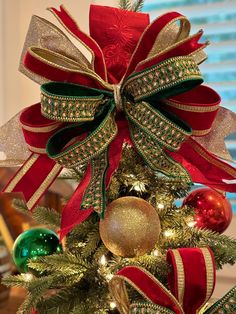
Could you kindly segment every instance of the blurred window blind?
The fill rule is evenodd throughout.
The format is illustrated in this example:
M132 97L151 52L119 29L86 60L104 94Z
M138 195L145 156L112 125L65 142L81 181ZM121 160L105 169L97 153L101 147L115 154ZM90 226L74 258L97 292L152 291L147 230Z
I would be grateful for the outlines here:
M218 91L222 98L222 106L236 112L236 0L150 0L146 0L143 11L149 12L152 20L158 16L169 11L176 11L185 15L189 18L192 24L192 33L196 32L200 29L204 29L204 35L203 39L209 40L211 44L206 50L208 54L208 59L200 67L204 75L205 82ZM233 158L236 162L236 134L228 137L226 142ZM235 194L230 196L233 202L236 212L236 200Z

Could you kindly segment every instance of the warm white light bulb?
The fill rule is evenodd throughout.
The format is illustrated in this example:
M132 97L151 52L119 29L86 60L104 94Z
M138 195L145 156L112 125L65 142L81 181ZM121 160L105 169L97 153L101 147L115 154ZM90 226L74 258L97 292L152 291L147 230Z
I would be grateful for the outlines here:
M107 274L106 277L106 278L109 282L114 276L113 274Z
M116 303L114 302L110 302L110 307L111 309L115 309L116 307Z
M169 238L174 236L175 234L175 232L171 229L167 229L169 230L164 231L164 235L165 237L169 237Z
M105 255L102 255L99 262L101 264L99 265L106 266L107 264L107 260Z
M196 221L192 221L194 220L187 222L187 225L191 228L192 228L196 225Z
M25 281L29 282L33 279L33 275L29 273L25 273L27 274L24 274Z
M158 206L158 210L159 208L160 210L164 209L165 205L164 207L164 204L160 204L162 203L158 204L157 208Z
M154 250L153 253L153 255L157 257L158 255L159 257L159 251L158 250Z

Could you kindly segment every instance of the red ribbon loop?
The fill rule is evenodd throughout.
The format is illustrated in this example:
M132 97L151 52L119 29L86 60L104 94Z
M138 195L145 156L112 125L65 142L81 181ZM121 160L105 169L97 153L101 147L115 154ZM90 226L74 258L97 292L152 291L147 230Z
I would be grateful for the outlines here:
M129 284L136 290L146 299L157 305L167 308L178 314L196 314L210 298L213 292L215 284L215 267L213 254L209 248L182 248L184 249L169 250L167 254L167 260L172 267L172 270L169 275L169 285L171 292L164 287L157 279L144 269L134 266L127 266L120 270L112 279L109 284L110 288L119 310L123 314L129 314L129 302L126 291L125 282Z
M20 116L20 120L27 145L32 152L30 156L3 190L3 192L11 193L12 192L23 192L24 197L28 208L32 210L57 177L63 168L46 155L46 144L50 136L60 127L61 123L56 122L49 120L41 115L41 108L39 103L25 109Z

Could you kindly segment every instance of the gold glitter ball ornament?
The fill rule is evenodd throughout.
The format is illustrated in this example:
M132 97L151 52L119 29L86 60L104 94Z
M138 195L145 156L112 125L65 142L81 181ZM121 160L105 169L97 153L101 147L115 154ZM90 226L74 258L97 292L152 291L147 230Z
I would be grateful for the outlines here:
M104 244L113 254L124 257L132 257L141 256L153 249L159 238L161 228L160 227L160 222L159 217L154 207L144 200L140 198L127 196L129 197L125 197L119 198L108 205L105 211L105 215L104 219L100 221L100 235Z

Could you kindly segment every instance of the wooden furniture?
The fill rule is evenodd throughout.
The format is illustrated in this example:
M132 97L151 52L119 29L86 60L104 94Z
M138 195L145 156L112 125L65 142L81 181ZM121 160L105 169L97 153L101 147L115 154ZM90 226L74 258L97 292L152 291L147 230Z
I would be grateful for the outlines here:
M25 289L21 288L12 288L10 292L10 297L6 302L0 303L0 313L3 314L16 314L18 309L23 302L26 295L26 293Z

